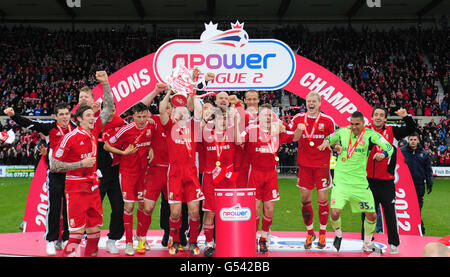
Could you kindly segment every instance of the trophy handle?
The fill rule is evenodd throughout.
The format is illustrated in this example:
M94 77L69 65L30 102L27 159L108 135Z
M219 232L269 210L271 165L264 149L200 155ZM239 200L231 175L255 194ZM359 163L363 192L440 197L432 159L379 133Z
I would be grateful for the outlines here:
M175 93L173 89L170 85L170 84L167 83L167 87L168 93L172 94Z

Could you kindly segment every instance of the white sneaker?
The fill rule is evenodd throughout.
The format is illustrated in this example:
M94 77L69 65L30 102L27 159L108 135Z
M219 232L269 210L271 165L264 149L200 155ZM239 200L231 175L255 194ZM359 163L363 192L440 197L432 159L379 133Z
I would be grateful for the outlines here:
M47 255L51 256L56 255L56 253L55 242L53 241L48 241L46 245L46 251Z
M390 247L390 254L398 254L398 247L394 245L391 244Z
M134 255L133 243L127 243L126 246L125 250L125 254L130 255Z
M374 243L370 243L370 244L363 243L363 249L362 247L363 252L368 253L372 253L383 254L383 250L375 245Z
M106 242L106 251L107 251L112 254L117 254L119 253L119 249L117 247L115 243L115 240L108 239Z

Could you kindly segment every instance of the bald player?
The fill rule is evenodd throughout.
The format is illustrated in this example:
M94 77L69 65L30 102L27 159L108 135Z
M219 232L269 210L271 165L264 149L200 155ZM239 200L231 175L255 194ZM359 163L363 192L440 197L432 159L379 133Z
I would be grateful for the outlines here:
M450 257L450 252L449 248L445 245L439 242L430 242L423 248L422 255L424 257Z
M222 91L217 94L216 93L215 105L220 108L225 109L227 109L228 108L230 104L229 100L229 96L227 92Z

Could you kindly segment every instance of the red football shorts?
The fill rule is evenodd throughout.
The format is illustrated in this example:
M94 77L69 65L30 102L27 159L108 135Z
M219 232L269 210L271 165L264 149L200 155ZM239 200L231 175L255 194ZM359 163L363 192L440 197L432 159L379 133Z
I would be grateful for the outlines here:
M121 187L124 202L143 201L144 193L144 174L131 174L124 171L119 173L119 179Z
M157 201L162 189L165 196L167 197L167 180L168 166L153 166L148 168L146 176L144 181L145 187L145 191L144 198L148 200Z
M299 166L297 182L297 187L308 190L312 190L316 187L318 191L323 190L330 189L332 181L331 179L330 170L327 168L318 168Z
M227 178L223 178L218 184L214 184L212 176L214 176L210 173L204 173L202 176L202 186L205 199L203 200L202 209L204 211L208 211L215 212L215 189L217 188L224 189L235 188L235 183L231 182Z
M98 226L102 226L103 222L103 212L100 194L98 190L94 190L93 192L67 192L66 194L67 212L69 228L69 231L74 231L78 230L82 228L90 228Z
M196 167L186 166L182 164L180 165L173 164L169 166L168 173L168 200L169 204L174 203L182 202L187 203L193 201L199 201L205 199L198 178L198 172Z
M249 178L248 185L249 188L256 188L256 200L271 201L276 201L280 199L278 187L278 178L277 173L275 168L269 171L263 171L252 168L250 168Z

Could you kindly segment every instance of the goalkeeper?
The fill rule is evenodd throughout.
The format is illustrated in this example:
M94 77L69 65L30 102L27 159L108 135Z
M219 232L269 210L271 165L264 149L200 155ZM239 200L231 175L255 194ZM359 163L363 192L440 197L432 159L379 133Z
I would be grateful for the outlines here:
M338 157L334 173L334 182L331 197L331 218L330 222L335 232L335 237L333 245L335 251L339 251L342 239L341 221L340 214L347 202L349 202L353 213L365 213L366 217L364 224L364 236L363 251L382 253L382 251L372 243L372 237L376 230L376 213L373 196L366 178L366 166L370 150L376 145L380 146L384 152L375 154L374 159L378 161L390 157L393 153L393 147L378 133L369 128L364 127L364 117L361 112L355 111L350 118L350 126L341 128L325 138L322 144L318 146L319 150L323 150L339 142L343 147Z

